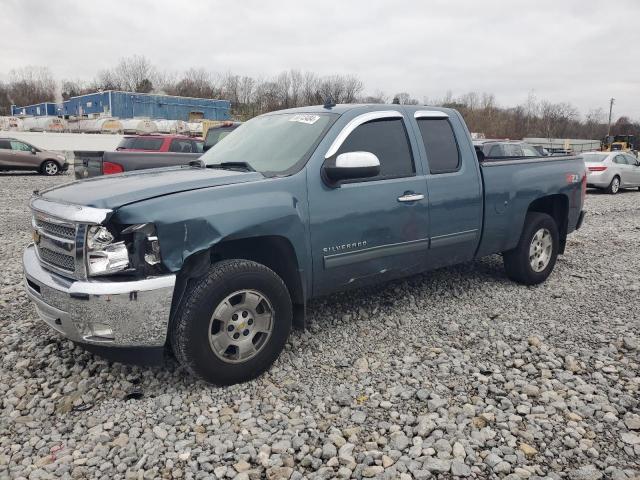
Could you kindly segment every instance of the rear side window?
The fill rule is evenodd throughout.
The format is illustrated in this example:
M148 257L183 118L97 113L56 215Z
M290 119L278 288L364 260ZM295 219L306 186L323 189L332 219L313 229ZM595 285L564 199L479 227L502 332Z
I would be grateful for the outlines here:
M424 145L431 174L438 174L454 172L460 170L460 155L456 139L451 125L448 119L438 118L426 118L417 120Z
M614 163L618 164L622 164L622 165L626 164L626 162L624 158L625 157L621 155L617 155L614 160Z
M521 146L523 153L524 157L536 157L540 156L540 153L533 147L529 145L522 144Z
M120 143L117 148L120 149L127 149L146 150L157 151L161 149L163 142L163 138L135 137L131 137L127 138L124 138Z
M363 180L367 181L388 178L394 178L412 176L416 173L407 134L403 120L399 118L393 118L368 122L356 128L343 143L338 151L336 156L343 153L359 151L365 151L375 154L379 159L381 168L379 176Z
M192 144L191 140L187 139L175 139L171 141L169 152L184 153L192 153Z
M11 149L11 144L6 140L1 140L0 138L0 149L7 149L7 150Z
M193 141L193 146L192 151L196 153L203 153L203 142Z

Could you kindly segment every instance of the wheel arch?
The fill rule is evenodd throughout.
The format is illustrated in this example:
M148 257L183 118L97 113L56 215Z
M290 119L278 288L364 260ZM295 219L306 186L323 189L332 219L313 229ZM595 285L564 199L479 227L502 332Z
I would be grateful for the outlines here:
M547 214L553 218L558 228L559 236L559 254L564 253L566 242L568 226L569 202L569 198L563 194L553 194L538 198L530 203L526 212L535 212Z
M302 270L300 269L295 250L290 240L285 237L276 235L266 235L237 239L227 239L217 243L210 248L194 253L185 259L181 268L177 275L171 311L172 319L181 301L188 285L206 273L210 266L222 260L237 258L254 261L266 266L275 272L284 282L290 294L294 312L293 323L295 327L304 328L305 324L306 293Z
M42 160L39 166L39 169L42 171L46 162L51 161L55 163L59 167L57 168L61 168L61 164L60 164L59 160L52 158L44 158L46 159Z

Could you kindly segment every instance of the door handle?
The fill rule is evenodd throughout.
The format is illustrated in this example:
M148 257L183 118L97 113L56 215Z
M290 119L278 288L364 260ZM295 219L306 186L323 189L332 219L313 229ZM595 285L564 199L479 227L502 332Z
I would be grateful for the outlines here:
M409 191L396 199L400 202L413 202L418 201L424 199L424 195L422 194L418 194L410 192Z

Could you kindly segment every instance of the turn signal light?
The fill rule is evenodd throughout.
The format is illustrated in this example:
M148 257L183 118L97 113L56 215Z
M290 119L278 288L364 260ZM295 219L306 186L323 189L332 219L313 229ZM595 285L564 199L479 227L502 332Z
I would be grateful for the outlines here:
M608 168L605 166L592 166L588 167L588 170L592 172L599 172L604 171Z
M124 172L124 168L120 164L112 162L105 161L104 163L103 161L103 173L104 175L121 173Z

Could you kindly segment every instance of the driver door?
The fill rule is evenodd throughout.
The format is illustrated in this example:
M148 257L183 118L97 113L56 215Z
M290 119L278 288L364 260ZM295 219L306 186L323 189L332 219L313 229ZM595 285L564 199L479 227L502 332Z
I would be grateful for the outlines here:
M344 181L336 187L329 186L322 180L320 171L309 172L309 203L313 266L313 289L316 296L354 286L360 286L410 274L424 269L428 250L428 209L426 183L415 148L407 132L407 126L401 112L384 111L382 118L375 118L377 111L366 114L368 119L350 132L336 152L324 161L333 162L341 153L360 152L374 153L380 162L380 173L374 177ZM351 121L357 121L362 115Z

